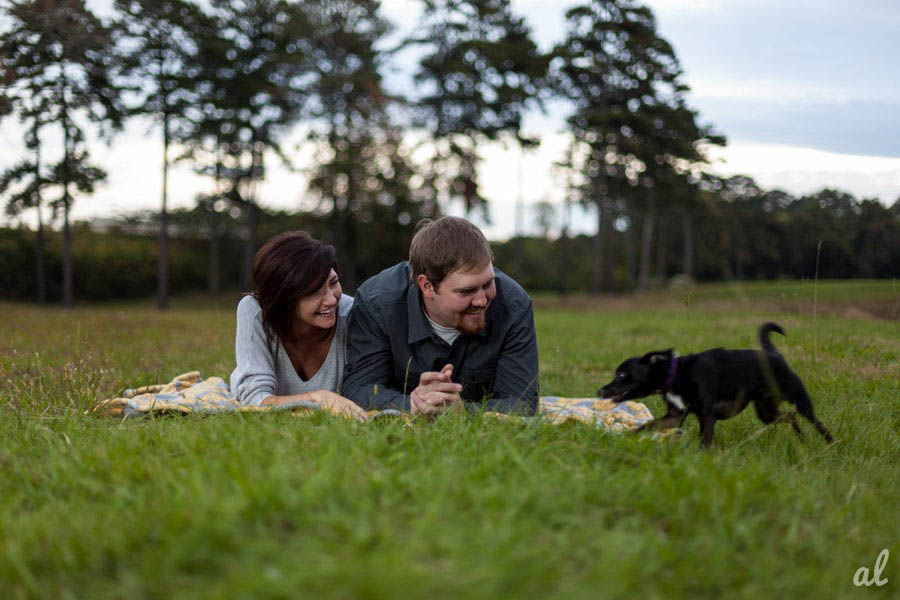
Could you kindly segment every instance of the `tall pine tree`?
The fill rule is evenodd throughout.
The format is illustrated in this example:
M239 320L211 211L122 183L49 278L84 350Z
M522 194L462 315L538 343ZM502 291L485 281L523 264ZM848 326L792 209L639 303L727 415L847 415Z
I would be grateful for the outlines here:
M289 162L281 146L282 137L301 115L309 100L315 65L310 59L312 34L304 3L281 0L230 0L211 4L212 29L198 40L201 70L197 78L199 96L195 119L199 129L186 141L199 170L223 185L222 196L239 208L244 218L243 232L244 246L240 282L242 290L251 287L251 264L254 253L257 218L258 188L265 176L267 155L272 153Z
M168 307L169 260L168 255L168 175L170 163L170 146L172 142L190 137L193 123L187 118L188 110L197 103L197 94L193 84L199 72L197 38L210 30L204 16L194 4L183 0L115 0L115 7L119 15L116 28L124 81L136 94L136 101L129 114L149 116L161 130L163 160L157 278L157 305L161 310Z
M32 0L8 2L5 7L12 26L2 37L2 78L11 82L6 96L26 112L41 109L41 125L55 128L61 136L62 155L57 162L49 164L46 175L38 175L34 178L59 189L59 196L51 201L52 208L63 213L63 306L70 307L73 300L72 246L69 215L76 190L86 194L92 193L95 185L106 178L105 171L90 163L84 127L85 122L95 125L101 137L109 137L114 130L121 127L124 113L120 101L120 91L114 83L110 31L86 6L83 0ZM43 139L35 134L32 140L36 152ZM37 123L32 121L32 132Z
M306 3L315 27L315 55L320 74L315 85L315 98L310 138L317 150L316 163L311 172L310 189L320 200L319 210L327 214L331 224L329 239L338 247L341 258L342 278L347 289L355 289L364 273L382 268L385 255L394 258L407 250L414 225L422 215L421 204L409 188L413 174L401 131L392 118L391 107L399 102L383 91L381 69L385 56L376 48L390 30L388 23L378 16L379 2L371 0L326 0Z
M579 175L572 192L583 204L595 206L597 211L597 232L594 245L593 292L614 288L613 223L622 213L633 214L629 207L636 197L635 186L643 182L650 190L649 203L655 202L655 175L662 176L663 165L669 168L701 159L698 143L704 135L696 125L693 112L686 108L684 97L689 88L682 82L682 71L672 46L657 34L654 16L649 8L634 0L594 0L566 11L567 38L556 48L553 66L557 90L573 104L573 111L568 121L574 139L567 167Z
M419 110L418 125L426 130L435 149L427 180L435 210L441 201L461 200L467 213L478 207L487 214L487 201L480 193L478 183L480 156L477 146L486 141L512 139L525 146L534 146L538 141L525 136L522 131L523 115L532 104L540 104L549 58L540 52L524 19L514 14L509 0L425 0L422 21L410 41L424 52L414 79L422 93L413 99Z

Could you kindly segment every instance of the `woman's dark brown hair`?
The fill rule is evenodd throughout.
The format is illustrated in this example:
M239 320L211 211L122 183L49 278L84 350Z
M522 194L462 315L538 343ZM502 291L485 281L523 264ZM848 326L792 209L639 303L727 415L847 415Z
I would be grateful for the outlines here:
M253 278L256 290L254 294L261 307L263 325L270 345L274 333L283 343L291 338L295 317L295 308L298 301L320 289L327 279L332 269L337 270L335 249L314 239L305 231L293 231L279 234L267 240L255 255L253 263Z

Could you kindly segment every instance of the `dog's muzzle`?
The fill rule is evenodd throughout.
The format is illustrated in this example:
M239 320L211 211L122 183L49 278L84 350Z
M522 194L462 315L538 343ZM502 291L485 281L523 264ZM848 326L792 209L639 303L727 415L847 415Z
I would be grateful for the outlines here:
M616 403L619 403L627 399L630 393L634 391L635 388L630 388L624 391L611 393L608 391L606 386L597 389L597 395L599 398L608 399Z

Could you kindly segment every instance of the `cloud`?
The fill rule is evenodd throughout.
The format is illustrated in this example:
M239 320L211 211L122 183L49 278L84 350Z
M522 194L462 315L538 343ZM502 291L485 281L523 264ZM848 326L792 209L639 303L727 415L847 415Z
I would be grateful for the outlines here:
M712 124L734 141L794 145L855 155L900 156L900 83L894 58L900 54L900 14L894 1L876 0L862 4L849 0L799 0L789 3L772 0L725 0L710 2L648 0L657 15L660 33L674 45L684 68L687 82L692 86L691 105L700 110L701 120Z
M862 101L782 101L774 100L766 102L751 98L708 104L708 110L701 116L704 122L711 122L728 136L729 143L742 142L784 144L853 155L900 157L900 100L892 102Z
M900 158L862 156L825 151L783 144L759 143L743 143L739 142L722 149L713 149L710 154L714 159L712 170L723 176L739 174L749 175L764 189L781 189L797 196L814 193L824 188L835 188L849 192L859 199L876 197L888 206L900 197Z

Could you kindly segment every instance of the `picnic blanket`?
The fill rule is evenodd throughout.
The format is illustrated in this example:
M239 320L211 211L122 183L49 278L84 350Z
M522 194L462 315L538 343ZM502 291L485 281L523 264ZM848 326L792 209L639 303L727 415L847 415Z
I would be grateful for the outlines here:
M199 371L192 371L179 375L167 384L152 385L124 391L123 396L102 401L93 410L98 413L129 418L152 414L178 413L185 414L193 413L256 412L288 411L306 414L320 408L316 403L299 402L275 406L248 406L240 404L232 395L226 382L220 377L201 378ZM644 403L628 401L617 404L610 400L593 398L568 398L553 396L544 396L539 399L538 417L556 424L572 421L586 422L612 431L634 430L653 421L652 415ZM410 416L397 410L370 411L372 417L399 416L406 418ZM535 417L510 417L506 415L497 415L504 418L531 419Z

